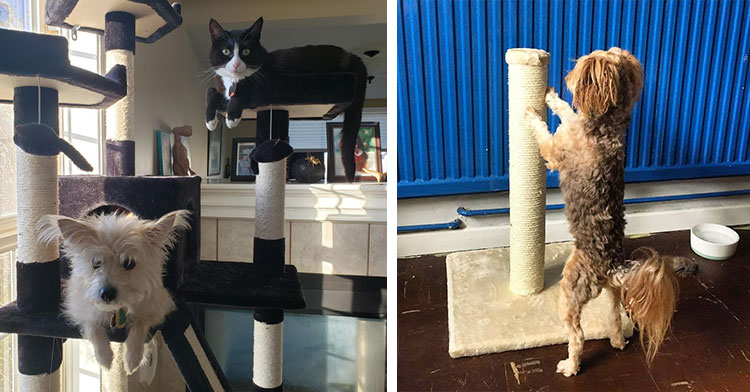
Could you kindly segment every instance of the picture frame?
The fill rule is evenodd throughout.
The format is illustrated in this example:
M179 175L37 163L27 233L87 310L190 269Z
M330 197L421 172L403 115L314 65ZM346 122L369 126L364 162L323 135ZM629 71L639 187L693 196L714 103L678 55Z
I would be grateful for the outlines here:
M355 181L377 181L375 176L362 171L362 167L372 171L382 173L381 149L380 140L380 129L379 122L361 122L357 142L355 149L355 163L357 167L355 171ZM343 124L342 122L326 122L328 151L327 168L327 176L328 182L343 182L346 180L341 158L340 141ZM356 155L361 151L365 154Z
M208 130L207 141L207 176L211 177L214 176L220 176L222 167L222 144L223 124L220 122L218 127L213 131Z
M255 182L255 177L250 166L250 154L256 145L256 138L232 138L232 166L231 181L250 182Z
M157 151L157 159L158 167L157 174L160 175L169 176L173 175L172 166L172 153L171 149L172 141L172 137L171 132L167 132L158 130L156 131Z

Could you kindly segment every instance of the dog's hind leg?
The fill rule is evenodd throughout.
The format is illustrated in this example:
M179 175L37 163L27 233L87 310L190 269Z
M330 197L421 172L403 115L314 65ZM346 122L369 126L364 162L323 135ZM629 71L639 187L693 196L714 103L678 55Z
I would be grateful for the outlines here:
M557 372L563 374L567 377L574 375L579 371L581 355L584 343L584 334L580 322L582 307L591 299L598 295L601 289L592 273L581 267L587 260L581 260L582 254L576 248L571 254L565 265L561 282L561 290L559 308L561 318L568 333L569 340L568 347L568 358L559 362L557 366Z
M623 350L628 343L623 334L620 307L620 290L611 287L605 289L610 292L612 300L611 304L612 314L612 319L609 328L609 336L611 347Z

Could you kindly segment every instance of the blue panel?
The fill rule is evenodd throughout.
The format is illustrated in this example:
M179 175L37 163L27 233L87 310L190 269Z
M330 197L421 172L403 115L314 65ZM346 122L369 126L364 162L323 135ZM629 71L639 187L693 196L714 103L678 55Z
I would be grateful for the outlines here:
M515 47L534 47L550 51L549 84L568 102L572 97L564 84L564 77L574 65L575 59L594 50L618 46L631 51L644 65L645 87L641 100L635 107L626 141L626 181L647 181L750 174L750 22L749 0L733 1L695 0L522 0L492 1L468 0L399 0L398 5L398 197L411 197L508 190L508 104L506 50ZM558 186L556 173L549 173L547 186ZM548 121L553 132L560 120L550 114Z
M425 87L427 110L427 123L428 143L425 147L429 147L429 159L431 179L441 179L445 178L444 162L446 161L443 150L444 144L441 115L442 111L440 91L441 92L440 79L443 72L441 68L437 28L437 14L434 1L421 2L421 13L422 27L426 34L423 37L423 50L424 62L430 64L438 64L437 72L426 72L425 77Z

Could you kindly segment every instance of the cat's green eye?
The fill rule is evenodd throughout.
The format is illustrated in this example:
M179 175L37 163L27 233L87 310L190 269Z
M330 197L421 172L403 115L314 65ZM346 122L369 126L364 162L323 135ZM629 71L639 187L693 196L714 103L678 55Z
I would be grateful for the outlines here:
M229 49L225 49L221 52L226 56L230 55L231 51Z
M245 56L249 55L250 51L249 49L243 49L242 54L244 56Z

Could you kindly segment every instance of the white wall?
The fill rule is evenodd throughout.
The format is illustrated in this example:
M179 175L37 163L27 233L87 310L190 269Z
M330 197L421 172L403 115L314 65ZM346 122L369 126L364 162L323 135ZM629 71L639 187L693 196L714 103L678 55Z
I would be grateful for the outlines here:
M188 35L184 29L179 28L153 44L137 44L135 59L135 108L136 174L156 174L155 130L167 130L189 124L193 129L193 135L189 140L193 170L205 178L206 168L207 130L203 119L205 87L198 76L198 59L189 42Z

